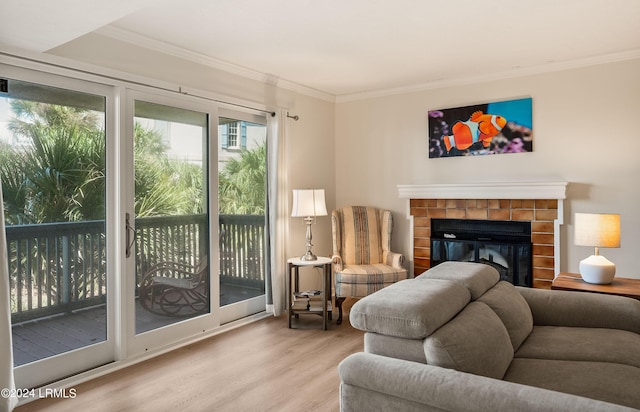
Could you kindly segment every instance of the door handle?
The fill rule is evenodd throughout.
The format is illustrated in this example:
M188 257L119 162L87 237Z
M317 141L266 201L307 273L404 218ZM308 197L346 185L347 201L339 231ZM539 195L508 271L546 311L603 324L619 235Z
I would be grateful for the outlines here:
M126 245L125 254L128 259L131 255L131 251L136 239L136 231L130 223L130 214L126 212L125 217L125 223Z

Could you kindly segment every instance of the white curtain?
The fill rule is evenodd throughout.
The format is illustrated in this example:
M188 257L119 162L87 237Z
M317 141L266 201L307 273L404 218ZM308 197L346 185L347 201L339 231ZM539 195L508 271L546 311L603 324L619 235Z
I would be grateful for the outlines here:
M6 393L11 394L15 386L13 371L12 334L11 324L10 293L8 258L4 217L4 210L2 192L2 184L0 180L0 206L2 206L0 216L0 313L2 313L0 319L0 411L11 411L17 403L17 398L8 397Z
M284 110L279 110L276 115L268 117L268 156L267 160L268 174L268 207L270 255L270 266L268 271L270 275L267 279L266 289L267 293L267 311L279 316L283 313L285 305L285 275L286 267L285 244L288 220L288 202L287 191L286 154L287 143L286 114Z

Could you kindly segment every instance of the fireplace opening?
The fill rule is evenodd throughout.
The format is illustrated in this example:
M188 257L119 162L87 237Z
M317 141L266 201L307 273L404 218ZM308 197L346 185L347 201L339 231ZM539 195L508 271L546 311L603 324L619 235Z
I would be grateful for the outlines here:
M431 254L430 261L432 267L445 261L468 261L484 263L496 268L500 274L501 279L518 286L532 287L532 256L531 223L527 221L506 221L462 219L435 219L431 218Z

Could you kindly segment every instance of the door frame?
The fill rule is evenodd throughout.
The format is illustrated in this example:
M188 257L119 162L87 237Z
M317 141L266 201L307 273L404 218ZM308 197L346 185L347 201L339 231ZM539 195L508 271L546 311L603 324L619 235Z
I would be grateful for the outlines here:
M223 325L266 310L266 295L263 294L258 296L224 306L219 308L220 314L220 323ZM242 109L230 105L220 104L218 112L218 123L220 118L227 118L259 124L263 124L267 130L267 144L269 139L266 113L250 109ZM215 178L218 179L218 173L216 168ZM217 155L218 145L214 149Z
M126 233L121 234L121 283L120 296L124 297L120 307L124 310L119 316L123 338L120 346L123 350L118 354L124 359L142 355L147 352L157 350L192 340L195 335L208 333L220 326L219 308L219 285L216 281L218 277L214 268L219 260L217 219L218 215L217 192L217 168L213 171L212 164L217 164L217 153L212 142L217 142L217 128L212 128L212 124L218 124L218 106L213 102L189 96L178 96L174 93L163 93L156 90L147 90L140 88L127 88L125 92L122 116L123 135L120 153L122 175L120 181L123 195L119 226L124 227L125 213L133 217L130 221L135 228L134 198L135 194L134 181L134 163L133 142L135 101L137 100L205 113L208 115L207 147L208 201L209 248L208 253L210 283L209 281L210 312L139 334L135 332L136 321L135 290L136 275L135 270L135 256L125 257Z
M112 362L116 359L117 336L116 317L117 306L116 302L118 255L118 225L111 224L116 219L115 208L108 208L108 204L117 204L116 178L112 173L117 171L117 158L116 154L118 125L116 89L112 86L103 84L93 80L71 78L58 74L43 72L32 68L15 66L8 64L0 63L4 77L84 93L105 96L105 221L107 270L106 275L106 340L87 346L14 367L14 376L16 387L31 388Z

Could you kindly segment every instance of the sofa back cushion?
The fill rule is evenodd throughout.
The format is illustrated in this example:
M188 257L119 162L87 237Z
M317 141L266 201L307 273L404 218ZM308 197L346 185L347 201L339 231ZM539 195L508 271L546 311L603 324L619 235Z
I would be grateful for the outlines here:
M513 347L515 353L521 345L533 330L533 318L531 310L528 304L524 298L510 282L501 281L479 298L478 301L485 303L495 312L502 321L508 331Z
M447 368L497 379L502 379L506 372L513 358L514 353L510 338L504 325L494 311L482 302L471 302L456 317L429 336L424 341L425 356L428 364Z
M464 286L470 291L472 300L476 300L500 280L500 276L497 270L491 266L485 264L472 262L446 261L431 268L415 279L444 279L459 283Z
M369 332L409 339L422 339L432 333L457 315L467 304L470 300L469 291L461 285L453 282L436 279L425 281L418 281L414 278L397 282L359 300L350 309L349 316L352 327Z

